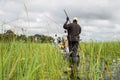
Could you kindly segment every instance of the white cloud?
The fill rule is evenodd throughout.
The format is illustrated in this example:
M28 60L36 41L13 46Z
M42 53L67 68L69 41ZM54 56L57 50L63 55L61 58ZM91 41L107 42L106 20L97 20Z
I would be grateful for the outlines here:
M94 32L98 32L98 28L94 26L84 26L82 30L86 32L91 32L89 33Z
M3 15L4 13L1 9L0 11L0 15Z
M14 21L11 23L9 23L9 25L13 25L21 27L28 27L27 30L29 34L38 33L50 34L52 35L57 33L61 35L63 33L63 29L62 26L64 23L66 17L63 11L65 8L68 14L71 19L75 16L77 16L79 19L79 24L80 24L82 28L82 32L81 37L83 37L88 39L92 38L95 39L100 40L104 39L105 40L109 38L110 40L112 35L113 36L112 39L119 37L120 31L120 9L119 10L120 4L119 6L120 1L118 0L70 0L72 1L66 0L41 0L1 0L0 3L0 26L3 22L7 22L12 20L16 18L18 18L21 20ZM16 29L18 30L19 33L20 31L20 29ZM30 27L34 27L35 28L30 28ZM86 36L84 37L84 35L88 35ZM37 28L40 27L39 29ZM24 4L25 2L25 6Z

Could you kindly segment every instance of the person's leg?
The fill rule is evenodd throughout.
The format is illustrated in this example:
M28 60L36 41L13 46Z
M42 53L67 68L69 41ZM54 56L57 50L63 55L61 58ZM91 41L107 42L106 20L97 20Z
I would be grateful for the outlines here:
M73 78L77 78L78 74L77 72L78 72L77 68L78 68L80 60L79 55L77 51L78 51L78 47L79 43L77 42L72 42L72 53L70 55L70 65L72 65L71 70L71 77Z
M69 51L71 54L72 50L72 41L68 41Z
M78 41L75 41L71 44L73 44L73 53L76 54L77 54L78 50L78 45L79 45Z

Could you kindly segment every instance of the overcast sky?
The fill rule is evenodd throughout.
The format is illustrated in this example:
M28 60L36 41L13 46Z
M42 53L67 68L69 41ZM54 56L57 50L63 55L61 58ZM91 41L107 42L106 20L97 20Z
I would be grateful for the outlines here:
M72 18L76 16L80 20L77 22L81 25L82 31L82 32L80 35L82 40L88 40L90 39L103 41L104 40L120 40L120 0L0 0L0 33L4 32L9 29L12 29L15 33L19 34L23 34L23 33L28 35L41 34L53 35L55 34L62 35L64 31L63 26L64 23L66 19L66 15L65 15L63 10L65 9L67 12L72 22Z

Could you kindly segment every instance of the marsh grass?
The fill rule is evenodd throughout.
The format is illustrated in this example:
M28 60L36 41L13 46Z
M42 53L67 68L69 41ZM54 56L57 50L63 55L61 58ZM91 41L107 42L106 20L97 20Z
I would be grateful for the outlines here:
M64 70L65 70L64 68L68 66L68 62L67 61L63 59L63 56L58 48L54 47L55 46L49 43L34 43L30 42L26 43L13 41L14 42L6 42L8 43L1 42L0 45L0 80L54 80L61 79L66 75L63 75ZM112 72L110 69L110 67L112 64L113 59L116 59L120 57L120 49L119 51L120 46L120 42L82 42L79 47L80 57L79 75L81 78L85 78L87 80L97 80L101 79L104 80L105 74L106 72L109 77L112 77Z
M114 59L120 58L120 53L119 46L120 48L120 43L119 41L117 42L89 42L81 43L80 48L81 61L80 66L80 73L81 73L80 75L85 77L86 79L87 80L105 80L105 77L107 73L108 78L107 76L107 80L112 80L112 73L113 71L111 69L112 64Z
M46 80L54 79L60 77L61 77L62 73L61 68L64 63L63 58L58 50L49 44L44 44L28 43L23 43L13 42L11 43L0 43L1 47L0 48L1 52L0 56L1 56L0 58L2 62L1 61L0 68L1 74L0 78L7 80L11 79L14 80L35 80L33 79L37 80L39 79L43 80L48 79Z

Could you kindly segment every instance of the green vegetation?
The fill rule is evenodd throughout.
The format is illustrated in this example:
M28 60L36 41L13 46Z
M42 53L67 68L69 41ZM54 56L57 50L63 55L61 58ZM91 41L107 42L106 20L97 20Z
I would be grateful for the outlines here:
M13 41L14 42L3 43L2 41L0 44L0 80L55 80L63 78L65 75L63 72L68 65L67 61L63 59L63 57L59 49L54 47L55 46L49 43L38 43L30 42L26 43ZM120 58L120 43L119 41L117 42L81 42L79 47L80 57L81 57L80 60L79 75L81 78L85 78L87 80L97 80L101 79L104 80L104 74L106 71L111 78L111 73L112 73L109 67L112 65L113 58L114 59ZM103 65L104 62L104 67Z
M100 80L98 79L106 80L104 79L106 75L107 73L107 76L111 79L105 79L107 80L111 80L112 76L112 72L113 72L111 69L111 68L113 65L113 60L115 60L119 58L120 58L120 43L119 41L117 42L95 42L81 43L80 48L81 62L80 66L80 70L82 74L81 75L85 77L88 80ZM118 62L115 63L119 64Z
M53 41L54 39L50 36L43 35L35 34L34 36L30 36L26 37L27 36L23 34L19 35L15 34L12 30L7 30L5 33L1 34L0 35L0 41L8 42L13 41L18 41L27 42L31 42L44 43L49 43Z

